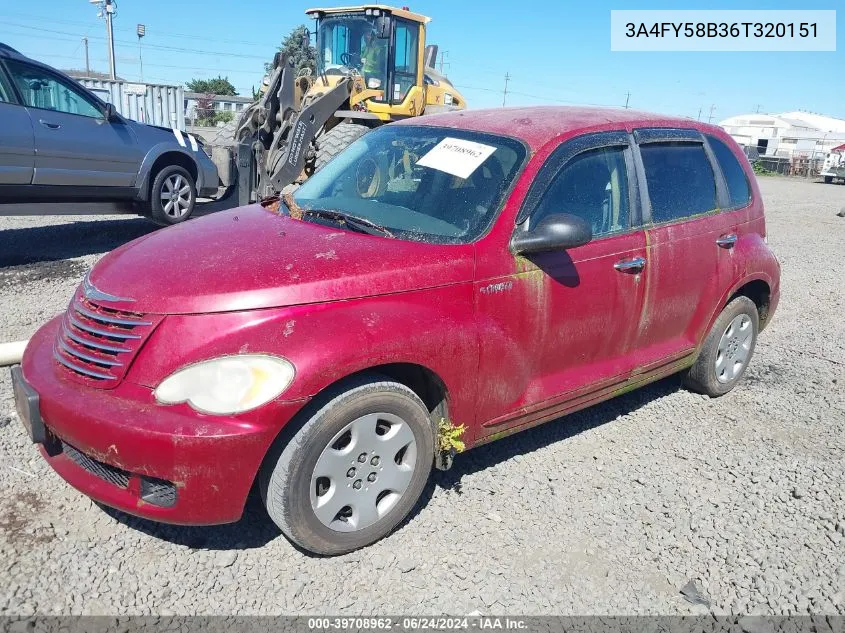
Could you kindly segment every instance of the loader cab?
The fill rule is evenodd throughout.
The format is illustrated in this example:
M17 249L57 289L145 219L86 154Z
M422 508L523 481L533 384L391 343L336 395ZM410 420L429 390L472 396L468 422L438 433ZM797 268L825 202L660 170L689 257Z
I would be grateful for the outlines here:
M425 26L429 18L400 9L374 5L353 8L308 10L307 14L316 20L317 46L317 84L335 85L342 77L353 75L363 77L363 86L370 96L361 105L384 121L421 114L424 108L423 59L425 40Z

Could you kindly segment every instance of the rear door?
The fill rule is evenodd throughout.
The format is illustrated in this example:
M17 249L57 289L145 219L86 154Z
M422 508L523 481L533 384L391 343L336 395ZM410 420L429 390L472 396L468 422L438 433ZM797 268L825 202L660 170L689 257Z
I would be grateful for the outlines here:
M734 277L733 245L736 240L738 214L725 210L728 196L724 179L709 146L702 135L695 129L641 129L633 131L638 147L638 165L648 239L649 263L646 276L646 300L638 334L640 345L638 364L641 368L655 368L690 353L701 341L704 329L724 290Z
M8 60L7 66L31 119L36 151L34 166L33 184L87 187L129 187L134 185L142 158L141 151L133 133L122 121L112 122L105 120L100 104L74 82L39 66Z
M29 185L32 179L34 166L34 141L32 125L27 110L16 102L15 94L3 71L0 66L0 140L0 185Z

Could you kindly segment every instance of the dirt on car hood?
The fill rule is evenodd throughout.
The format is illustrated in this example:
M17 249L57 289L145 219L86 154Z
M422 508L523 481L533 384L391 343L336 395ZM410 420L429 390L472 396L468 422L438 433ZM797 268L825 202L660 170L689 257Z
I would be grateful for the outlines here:
M423 289L471 281L474 267L474 248L470 245L436 245L368 235L294 219L267 210L258 204L214 214L155 232L120 247L102 258L89 274L89 281L99 293L113 296L102 305L135 312L166 314L206 313L245 310L341 300Z

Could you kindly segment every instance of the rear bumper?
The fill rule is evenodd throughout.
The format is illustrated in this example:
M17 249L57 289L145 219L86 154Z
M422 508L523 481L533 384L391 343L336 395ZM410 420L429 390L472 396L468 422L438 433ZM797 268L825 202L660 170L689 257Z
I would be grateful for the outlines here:
M770 324L779 304L780 294L779 284L770 294L768 308L765 321L760 325L760 332Z
M138 516L168 523L199 525L233 522L241 517L247 496L263 459L280 429L297 413L304 401L273 403L256 412L236 417L208 416L197 413L185 405L163 406L156 403L149 388L125 382L110 390L87 387L66 377L66 370L55 363L52 352L59 320L55 319L40 329L28 344L22 363L23 377L38 395L38 407L49 439L39 446L43 456L54 470L71 485L99 502ZM151 484L172 484L172 505L162 505L161 497L150 497Z

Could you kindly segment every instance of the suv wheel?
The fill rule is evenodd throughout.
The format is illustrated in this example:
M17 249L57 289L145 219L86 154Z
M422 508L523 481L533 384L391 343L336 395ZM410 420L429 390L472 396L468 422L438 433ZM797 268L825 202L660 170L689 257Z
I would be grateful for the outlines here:
M311 416L284 447L277 459L271 454L261 473L261 490L269 515L287 537L301 548L323 555L341 554L369 545L390 533L413 509L427 482L433 462L435 433L428 411L415 393L403 385L376 377L354 383Z
M731 301L723 310L717 319L707 337L698 358L687 374L685 383L689 388L713 397L718 397L730 391L738 382L747 368L755 348L759 324L759 316L756 305L748 297L740 296Z
M156 176L152 184L150 198L151 218L157 223L163 225L171 225L188 220L194 208L197 196L195 182L187 170L179 166L171 165L162 169Z

